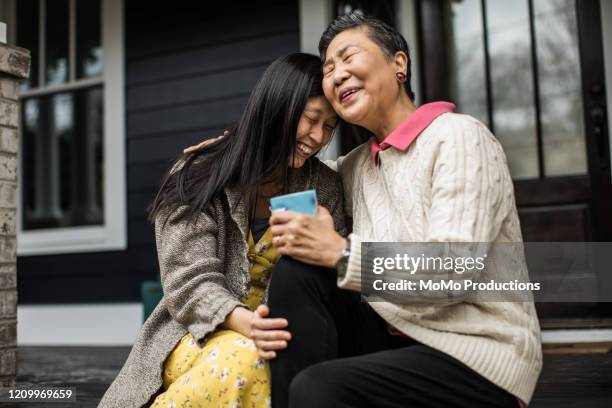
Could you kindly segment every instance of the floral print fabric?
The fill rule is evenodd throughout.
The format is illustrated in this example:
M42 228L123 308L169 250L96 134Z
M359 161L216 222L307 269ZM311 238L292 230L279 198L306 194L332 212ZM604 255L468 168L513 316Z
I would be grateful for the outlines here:
M255 408L270 407L270 374L268 364L259 357L254 343L251 339L231 330L217 329L202 348L198 346L189 332L184 336L164 362L163 379L164 392L158 395L151 407L156 408L197 408L201 407L228 408ZM254 311L262 302L272 269L278 259L278 254L271 241L271 235L269 227L256 245L250 231L248 236L250 271L251 278L247 292L242 301Z

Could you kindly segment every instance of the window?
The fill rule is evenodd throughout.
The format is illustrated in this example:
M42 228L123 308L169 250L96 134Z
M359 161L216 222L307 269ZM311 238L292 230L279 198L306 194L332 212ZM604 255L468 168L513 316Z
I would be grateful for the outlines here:
M125 175L123 65L123 28L121 0L18 0L15 6L15 44L32 50L31 77L21 84L21 98L20 202L18 255L27 255L125 249L126 244L125 209Z
M540 179L554 177L586 175L587 171L587 159L580 65L579 39L575 0L524 0L513 2L502 0L465 0L447 2L449 21L448 42L451 49L451 96L458 106L458 111L471 114L489 125L504 146L512 175L516 179Z

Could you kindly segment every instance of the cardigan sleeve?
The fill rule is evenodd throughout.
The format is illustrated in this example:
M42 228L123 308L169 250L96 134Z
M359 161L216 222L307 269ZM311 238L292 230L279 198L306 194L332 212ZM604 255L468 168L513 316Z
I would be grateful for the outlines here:
M245 306L227 289L222 261L216 256L218 228L217 223L209 213L203 212L195 224L178 218L187 207L182 206L170 214L162 213L157 217L155 224L155 232L162 286L164 294L165 305L171 316L191 333L196 341L201 341L220 324L224 322L225 318L238 306Z
M510 205L513 205L513 195L504 190L512 189L512 184L502 148L485 126L474 121L456 123L443 134L431 135L436 138L430 146L433 156L431 178L431 197L427 218L427 228L424 242L455 243L481 243L484 245L449 245L437 256L465 256L466 248L475 252L469 254L475 257L487 251L491 243L497 236ZM361 269L362 258L361 247L362 238L355 234L351 234L351 253L345 275L339 278L338 285L342 288L361 291L363 285L369 285L373 282L362 282ZM404 279L427 276L434 280L448 278L448 273L432 274L428 271L418 271L413 275L407 274L405 270L385 270L386 281L397 281ZM462 274L461 278L474 280L478 278L479 270L475 269ZM440 298L440 292L415 292L419 297ZM467 293L453 291L453 301L460 301ZM368 251L368 257L376 257L375 251Z

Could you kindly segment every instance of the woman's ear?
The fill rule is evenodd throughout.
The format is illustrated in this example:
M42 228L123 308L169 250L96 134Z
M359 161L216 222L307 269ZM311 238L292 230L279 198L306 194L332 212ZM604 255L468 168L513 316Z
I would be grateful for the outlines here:
M407 76L408 74L407 70L408 72L409 59L406 53L402 51L397 51L394 56L394 62L396 70L396 72L401 72L405 75Z

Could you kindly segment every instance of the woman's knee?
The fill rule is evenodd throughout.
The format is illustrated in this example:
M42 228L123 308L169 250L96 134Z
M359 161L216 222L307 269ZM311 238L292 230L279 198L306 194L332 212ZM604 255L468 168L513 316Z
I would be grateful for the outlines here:
M267 367L264 360L259 355L257 349L252 339L232 330L218 330L212 337L202 350L193 366L195 368L200 371L210 371L213 377L222 373L216 373L216 368L231 361L234 366L242 372L248 373L262 370L267 372Z
M317 267L301 262L287 256L281 256L274 267L272 276L277 278L277 280L289 280L294 281L298 278L302 277L306 277L316 271Z
M303 263L290 257L282 256L275 266L272 274L270 286L270 292L271 296L281 294L302 293L302 289L315 288L319 290L328 286L335 287L335 276L331 270Z
M243 372L252 375L260 372L265 374L266 378L269 374L266 362L260 357L253 340L242 335L235 340L236 347L231 355L232 359L235 359Z

